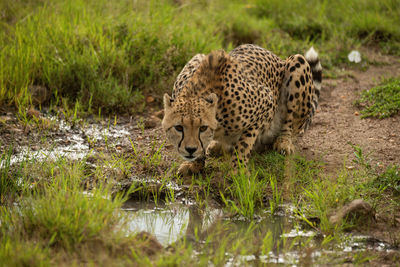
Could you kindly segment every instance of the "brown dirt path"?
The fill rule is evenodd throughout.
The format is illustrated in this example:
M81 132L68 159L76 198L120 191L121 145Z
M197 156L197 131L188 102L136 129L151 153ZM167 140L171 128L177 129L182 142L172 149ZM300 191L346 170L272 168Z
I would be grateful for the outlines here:
M326 169L330 172L335 172L342 167L346 159L346 166L351 168L354 150L349 143L360 146L364 154L369 156L380 168L393 164L400 164L400 115L384 119L361 119L358 108L353 104L361 91L369 89L377 85L383 77L400 77L400 59L392 57L375 55L373 59L381 63L369 66L366 71L356 70L342 70L347 74L345 78L323 80L323 86L319 103L319 107L310 128L298 141L298 151L308 159L320 159L326 163Z

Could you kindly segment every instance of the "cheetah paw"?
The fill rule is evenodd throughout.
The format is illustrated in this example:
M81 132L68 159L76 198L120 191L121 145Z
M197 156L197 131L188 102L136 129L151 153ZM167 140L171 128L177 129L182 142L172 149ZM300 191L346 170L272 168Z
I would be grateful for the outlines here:
M184 177L201 172L204 166L204 164L205 163L193 161L191 162L186 161L188 162L183 162L180 166L178 170L178 175Z
M292 140L290 139L292 138L279 136L275 141L273 145L273 149L283 155L290 155L294 153L294 145L292 144Z
M222 155L222 146L220 142L216 141L212 141L209 145L206 150L206 157L217 157Z

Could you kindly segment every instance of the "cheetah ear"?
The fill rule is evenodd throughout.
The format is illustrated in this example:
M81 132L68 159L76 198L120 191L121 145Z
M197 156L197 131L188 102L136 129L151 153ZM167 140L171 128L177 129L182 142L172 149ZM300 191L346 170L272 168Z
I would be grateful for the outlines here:
M210 103L211 106L216 106L217 102L218 102L218 98L216 94L214 93L212 93L206 97L205 100L209 103Z
M170 96L166 93L165 92L163 100L164 104L164 108L165 110L170 108L171 106L171 104L173 101Z

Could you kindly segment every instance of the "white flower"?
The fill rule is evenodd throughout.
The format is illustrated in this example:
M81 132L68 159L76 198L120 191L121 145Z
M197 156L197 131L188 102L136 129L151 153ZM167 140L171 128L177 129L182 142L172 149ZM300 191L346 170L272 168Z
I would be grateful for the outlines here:
M361 55L359 51L354 50L352 51L348 54L348 58L350 62L354 62L357 63L361 62Z

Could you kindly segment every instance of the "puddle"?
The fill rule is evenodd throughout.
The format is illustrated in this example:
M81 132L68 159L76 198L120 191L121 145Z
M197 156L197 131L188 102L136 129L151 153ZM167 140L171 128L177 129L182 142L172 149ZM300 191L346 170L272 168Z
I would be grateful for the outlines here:
M215 221L222 216L222 211L217 209L207 210L204 215L200 217L196 212L196 208L179 203L154 205L153 203L146 203L134 201L129 201L124 204L123 210L128 213L129 223L129 230L136 233L143 231L153 234L163 246L167 246L185 237L192 238L191 228L200 226L200 229L206 229Z
M124 125L102 125L98 123L87 123L82 126L78 126L74 127L66 121L52 117L47 117L47 119L55 121L58 126L57 130L52 134L44 148L37 144L18 148L18 153L12 156L10 162L11 165L25 160L41 160L51 159L53 160L62 157L74 160L79 160L84 158L91 152L90 143L103 143L113 147L121 145L123 141L127 142L130 134L129 130L134 127L130 124Z
M252 222L238 218L227 218L221 209L212 209L200 210L193 205L186 205L179 203L158 205L141 203L136 201L129 201L124 206L124 211L128 213L129 219L129 231L136 232L145 231L152 234L165 247L181 240L193 241L195 254L199 255L201 250L195 250L203 244L211 242L216 247L231 242L240 241L250 253L249 255L233 255L225 253L227 260L224 266L239 266L245 264L274 264L297 265L303 257L308 257L314 260L324 255L338 255L353 251L363 251L367 250L390 251L390 245L367 236L350 236L344 243L334 247L330 250L318 250L321 241L314 237L318 234L313 230L303 229L296 224L296 219L291 215L292 209L289 205L281 207L283 211L276 215L272 216L266 212L260 215L258 220ZM272 242L271 250L263 254L259 250L266 235L270 235ZM306 255L300 244L307 243L315 249ZM282 249L282 242L291 243L290 249Z
M293 220L291 216L271 216L266 213L258 219L256 223L251 223L247 220L239 218L227 218L221 210L208 208L205 210L200 210L193 205L186 205L179 203L158 205L141 203L136 201L126 202L123 208L128 214L129 220L129 230L136 233L137 232L145 231L152 234L165 247L184 238L188 241L193 241L195 244L200 245L212 241L217 246L227 238L233 242L239 240L243 240L244 244L252 245L262 242L265 236L270 233L273 243L277 244L282 237L286 233L294 237L300 237L304 236L308 238L314 232L309 233L293 227ZM255 256L249 255L249 256L233 257L226 263L229 267L231 262L235 266L238 261L252 261ZM273 251L267 257L269 262L274 262L279 263L283 261L283 256L275 255ZM284 262L287 262L286 254ZM231 257L227 253L226 257Z
M355 236L350 236L348 240L341 245L341 249L342 248L344 252L361 251L366 250L387 251L393 250L391 245L387 243L371 237L370 236L362 235L353 235Z

